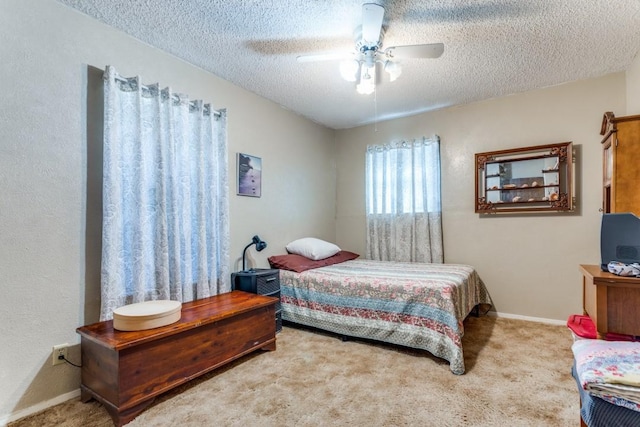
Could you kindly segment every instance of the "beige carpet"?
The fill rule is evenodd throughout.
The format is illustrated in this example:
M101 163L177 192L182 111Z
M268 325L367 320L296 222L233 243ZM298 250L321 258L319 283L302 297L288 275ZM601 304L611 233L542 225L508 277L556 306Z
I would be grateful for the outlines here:
M446 362L422 352L392 346L361 341L344 342L332 335L286 326L277 337L277 352L257 352L164 395L128 425L132 427L147 426L507 426L579 426L579 399L575 383L570 375L572 360L570 332L565 327L483 316L467 319L464 341L466 372L463 376L452 375ZM80 427L113 425L106 411L94 401L84 404L75 399L13 423L11 427L59 426Z

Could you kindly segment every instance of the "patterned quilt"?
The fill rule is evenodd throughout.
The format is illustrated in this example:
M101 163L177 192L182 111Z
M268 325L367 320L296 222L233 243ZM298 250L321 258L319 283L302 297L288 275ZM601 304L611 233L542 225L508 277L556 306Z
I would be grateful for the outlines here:
M640 342L605 341L601 340L577 340L572 346L579 383L585 391L608 402L636 411L640 411Z
M371 339L426 350L436 356L449 361L451 371L456 374L463 374L465 370L462 343L464 319L477 304L491 304L490 299L484 286L473 267L466 265L442 264L402 263L358 259L299 273L285 270L280 271L282 309L284 320L315 327L344 335Z

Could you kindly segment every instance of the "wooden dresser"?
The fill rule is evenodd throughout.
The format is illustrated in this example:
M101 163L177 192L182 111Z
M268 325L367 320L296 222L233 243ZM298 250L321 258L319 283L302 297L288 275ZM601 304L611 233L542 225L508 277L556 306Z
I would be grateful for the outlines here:
M275 306L279 299L240 291L227 293L182 304L181 320L170 325L148 330L129 332L114 330L112 320L81 327L76 330L81 336L82 367L81 372L81 398L84 403L93 397L105 406L117 427L126 424L153 402L156 396L257 349L276 350L275 323Z
M640 336L640 316L637 311L640 306L640 278L618 276L601 270L599 265L580 265L580 270L583 275L583 309L585 314L589 315L596 327L598 338L604 339L607 333L613 333Z

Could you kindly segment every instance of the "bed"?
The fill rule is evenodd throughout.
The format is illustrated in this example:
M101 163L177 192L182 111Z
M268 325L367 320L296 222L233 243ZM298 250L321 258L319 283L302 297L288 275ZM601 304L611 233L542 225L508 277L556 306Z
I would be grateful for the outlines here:
M491 303L484 286L473 267L467 265L407 263L351 259L333 264L309 269L299 272L282 269L282 265L272 262L272 267L280 269L282 314L283 320L317 328L347 336L364 338L426 350L432 354L448 361L453 374L463 374L465 370L462 343L464 331L463 321L476 305Z

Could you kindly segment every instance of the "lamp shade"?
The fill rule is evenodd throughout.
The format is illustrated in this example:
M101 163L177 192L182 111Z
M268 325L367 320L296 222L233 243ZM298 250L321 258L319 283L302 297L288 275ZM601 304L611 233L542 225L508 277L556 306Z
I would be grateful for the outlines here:
M389 73L390 77L390 81L394 81L401 75L402 71L401 65L396 62L390 61L386 61L384 65L384 70Z
M357 80L359 72L360 64L357 60L345 60L340 63L340 73L343 78L347 81L354 82Z
M243 253L242 259L243 261L242 268L244 272L246 268L246 253L247 249L253 245L256 245L256 250L259 252L263 250L267 247L267 243L266 242L261 240L258 235L254 235L251 242L244 248Z
M367 95L373 93L375 90L375 65L370 68L363 65L361 71L360 80L356 87L358 93Z

